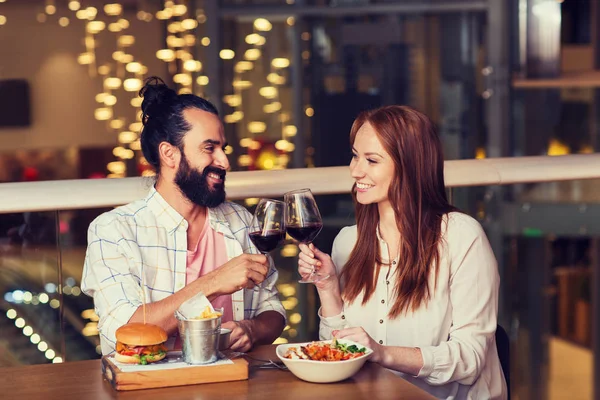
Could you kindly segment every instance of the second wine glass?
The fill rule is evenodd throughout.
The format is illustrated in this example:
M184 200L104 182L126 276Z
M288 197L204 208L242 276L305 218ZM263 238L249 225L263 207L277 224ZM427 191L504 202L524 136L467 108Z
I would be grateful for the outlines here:
M301 243L308 244L312 243L323 227L322 220L317 204L310 189L300 189L283 194L286 206L285 219L287 233L293 238ZM301 283L314 283L329 278L329 276L316 272L314 266L309 276L299 281Z
M270 199L261 199L256 207L251 225L251 232L249 236L251 240L259 251L265 255L277 248L284 241L286 233L285 224L285 204L281 201Z

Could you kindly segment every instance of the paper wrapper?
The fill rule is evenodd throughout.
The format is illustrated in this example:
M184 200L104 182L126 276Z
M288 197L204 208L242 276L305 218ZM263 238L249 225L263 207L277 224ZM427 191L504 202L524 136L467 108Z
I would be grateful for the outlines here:
M203 293L198 293L198 294L184 302L175 312L176 318L182 320L187 320L194 319L200 315L208 306L211 312L215 312L214 308L210 302Z

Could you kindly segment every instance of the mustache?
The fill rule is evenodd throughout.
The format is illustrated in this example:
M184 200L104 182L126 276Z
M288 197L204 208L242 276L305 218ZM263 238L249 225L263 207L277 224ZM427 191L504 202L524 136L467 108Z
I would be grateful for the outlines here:
M206 168L205 166L203 173L202 172L203 177L206 177L209 173L213 173L219 176L220 179L225 180L226 173L227 173L225 169L220 168L211 166L207 166Z

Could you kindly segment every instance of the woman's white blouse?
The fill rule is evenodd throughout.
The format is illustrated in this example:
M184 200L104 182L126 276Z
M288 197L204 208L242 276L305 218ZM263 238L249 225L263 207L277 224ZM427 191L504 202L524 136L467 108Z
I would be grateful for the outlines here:
M390 307L394 302L395 262L389 267L382 267L373 297L363 306L361 295L352 303L344 302L344 309L340 315L320 318L320 339L329 339L333 330L360 326L378 343L388 346L417 347L421 349L424 364L417 377L400 374L405 378L439 398L450 399L506 399L507 389L496 349L495 334L497 318L499 279L496 261L486 236L479 223L468 215L452 212L442 222L442 241L440 245L440 265L436 285L432 273L429 284L432 296L427 304L414 311L394 319L388 319ZM357 240L357 225L343 228L334 240L332 258L339 276ZM379 237L382 259L389 255L387 244Z

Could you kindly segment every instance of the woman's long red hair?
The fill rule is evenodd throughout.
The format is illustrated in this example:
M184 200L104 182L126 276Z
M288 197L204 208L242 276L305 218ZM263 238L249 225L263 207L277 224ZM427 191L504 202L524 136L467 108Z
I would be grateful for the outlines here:
M439 245L442 238L441 226L442 218L448 213L456 210L447 200L444 181L444 160L440 141L432 121L425 115L408 106L388 106L361 113L352 125L350 141L353 146L358 131L366 122L372 126L385 150L394 162L395 174L389 189L388 197L393 208L400 236L398 271L394 285L395 300L388 317L394 318L405 312L415 310L430 298L429 278L433 269L437 280L437 268L440 258ZM382 262L376 231L378 226L379 216L377 203L362 205L356 201L356 184L352 191L355 204L358 235L358 239L343 270L341 277L344 287L344 298L352 303L362 293L362 304L366 303L373 294Z

